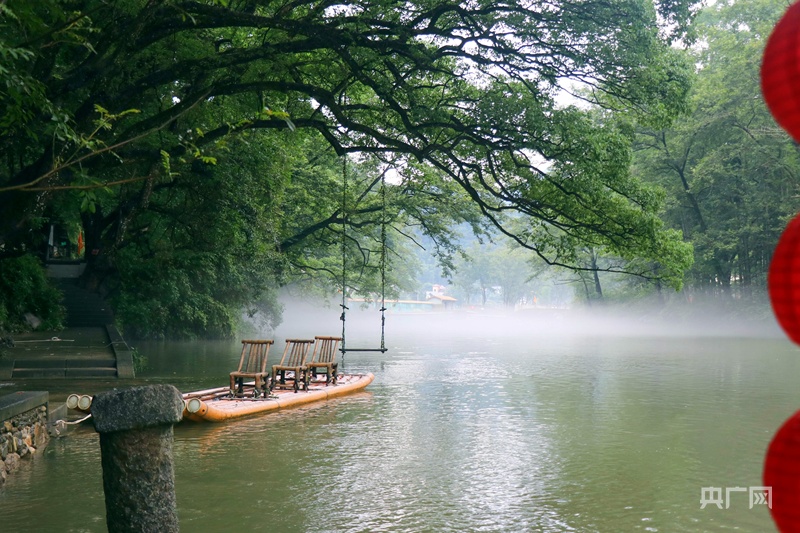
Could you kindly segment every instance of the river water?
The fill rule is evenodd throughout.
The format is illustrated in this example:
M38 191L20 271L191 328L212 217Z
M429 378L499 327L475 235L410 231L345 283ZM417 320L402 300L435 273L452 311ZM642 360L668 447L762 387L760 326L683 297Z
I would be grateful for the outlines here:
M179 520L183 532L257 531L302 532L625 532L630 531L693 532L718 531L761 532L775 530L765 505L750 508L748 492L731 490L727 508L700 504L703 487L748 489L760 485L765 448L781 423L800 407L800 351L781 336L742 337L738 327L702 335L679 335L632 325L623 328L535 325L528 319L499 319L463 314L455 322L433 317L389 318L406 326L387 330L388 353L348 353L344 365L351 372L374 372L376 379L365 392L313 406L222 424L182 423L175 427L174 455ZM0 491L0 530L5 531L105 532L105 524L98 437L89 425L51 443L45 451L14 474ZM235 342L141 344L136 348L148 358L135 383L172 383L182 390L222 385L239 359ZM33 382L5 384L5 390L43 387L62 400L69 392L95 392L118 383L88 381L68 384ZM312 331L302 319L275 333L277 357L284 337L336 333L337 320ZM366 339L357 328L348 338L351 348Z

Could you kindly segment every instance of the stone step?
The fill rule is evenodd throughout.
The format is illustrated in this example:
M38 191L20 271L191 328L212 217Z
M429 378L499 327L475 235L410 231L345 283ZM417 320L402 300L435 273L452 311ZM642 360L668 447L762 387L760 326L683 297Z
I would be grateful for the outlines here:
M116 359L113 357L108 357L106 358L76 359L67 359L67 364L66 365L68 369L81 368L111 368L116 369Z
M117 377L117 372L116 368L104 367L91 367L71 368L63 367L57 368L14 368L11 378L68 378Z
M35 358L19 358L15 359L11 377L16 378L71 378L94 377L117 377L116 359L111 356L72 358L66 357L54 357L46 356Z
M14 368L12 374L12 378L66 378L66 370L64 366L60 368L35 368L31 369L25 368Z
M117 377L117 369L114 367L93 367L69 368L66 369L65 377L72 378L95 377Z
M57 358L43 357L41 358L19 358L15 360L15 370L22 368L28 369L75 368L95 368L99 367L110 368L116 368L116 359L112 357L82 358Z
M46 369L59 368L63 369L66 368L66 359L46 358L41 358L39 359L16 359L14 363L15 365L15 370L21 368L42 369L42 370Z

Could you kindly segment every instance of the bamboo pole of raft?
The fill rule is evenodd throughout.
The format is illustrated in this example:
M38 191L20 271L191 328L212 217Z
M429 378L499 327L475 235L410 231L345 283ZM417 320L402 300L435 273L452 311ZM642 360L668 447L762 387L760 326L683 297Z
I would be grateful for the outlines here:
M184 400L209 395L209 394L226 393L230 392L230 386L224 386L222 387L218 387L196 391L192 391L187 393L183 393L182 396ZM255 387L255 381L251 381L243 384L245 388L250 387Z

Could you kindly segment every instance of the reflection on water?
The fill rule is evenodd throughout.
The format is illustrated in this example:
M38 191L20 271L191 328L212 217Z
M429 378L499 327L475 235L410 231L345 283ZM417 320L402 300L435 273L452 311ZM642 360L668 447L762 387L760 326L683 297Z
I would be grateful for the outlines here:
M408 335L395 340L387 354L347 354L347 370L375 372L377 378L364 393L314 406L223 424L181 424L175 428L176 482L181 528L185 533L235 530L298 532L538 531L563 532L774 530L766 508L749 508L746 494L734 493L729 509L700 508L701 487L746 487L760 484L764 450L780 423L800 407L800 358L795 347L780 339L689 339L654 337L534 337L522 333L488 338ZM56 442L0 489L0 511L4 531L23 531L31 526L54 531L105 531L98 438L91 428L84 428ZM218 385L239 359L236 343L146 344L149 368L138 377L142 382L173 382L182 390Z

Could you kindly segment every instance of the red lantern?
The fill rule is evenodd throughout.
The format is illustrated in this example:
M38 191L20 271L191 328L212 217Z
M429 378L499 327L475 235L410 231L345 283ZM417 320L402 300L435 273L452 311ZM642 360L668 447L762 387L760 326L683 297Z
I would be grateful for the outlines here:
M790 134L795 141L800 142L800 1L790 7L778 23L769 38L765 48L761 70L761 83L764 99L777 123ZM768 448L765 464L763 482L770 491L772 516L779 530L784 533L800 531L800 410L779 429ZM772 306L778 322L793 342L800 344L800 217L796 217L788 224L777 245L769 268L768 285Z
M768 487L771 500L771 514L779 530L784 533L795 533L800 530L800 410L783 424L774 437L768 448L765 464L763 480L764 486Z
M784 231L775 249L768 273L768 288L772 307L778 322L785 332L793 342L800 344L800 215L791 220Z
M796 141L800 142L800 63L800 1L792 5L777 24L769 38L764 52L761 70L761 85L764 99L777 123L791 135Z

